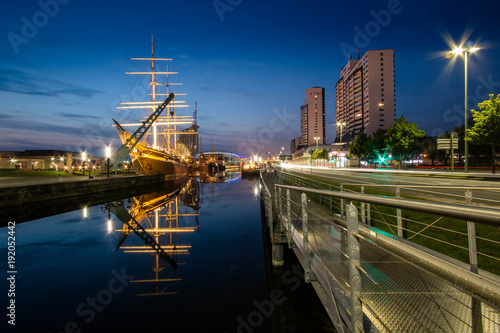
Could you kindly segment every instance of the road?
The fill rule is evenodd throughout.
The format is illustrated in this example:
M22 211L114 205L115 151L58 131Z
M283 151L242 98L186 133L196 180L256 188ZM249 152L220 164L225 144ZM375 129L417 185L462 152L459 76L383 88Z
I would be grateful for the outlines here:
M404 172L406 171L363 169L336 169L317 167L287 165L286 170L298 172L302 174L336 182L343 184L369 184L390 185L392 186L380 186L374 187L380 190L384 189L393 193L396 191L393 185L403 185L407 187L401 187L401 194L406 195L437 199L448 202L465 202L465 187L470 187L474 204L486 205L500 208L500 178L493 176L489 179L480 179L485 174L471 174L457 173L452 175L445 172ZM471 189L475 187L479 189Z

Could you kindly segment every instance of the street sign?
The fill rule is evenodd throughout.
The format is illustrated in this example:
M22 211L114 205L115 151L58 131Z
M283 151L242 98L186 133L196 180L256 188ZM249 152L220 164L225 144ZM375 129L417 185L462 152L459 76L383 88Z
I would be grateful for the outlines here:
M447 143L449 144L450 142L450 138L445 138L443 139L437 139L437 143L439 144L444 143L442 144ZM458 138L454 138L453 141L453 142L458 144Z
M437 139L437 149L440 150L445 150L450 149L451 139L449 138L445 138L447 139ZM458 139L453 139L453 145L452 149L458 149Z
M439 144L438 143L437 150L446 150L450 149L450 144L441 145ZM458 144L455 144L454 142L452 149L458 149Z

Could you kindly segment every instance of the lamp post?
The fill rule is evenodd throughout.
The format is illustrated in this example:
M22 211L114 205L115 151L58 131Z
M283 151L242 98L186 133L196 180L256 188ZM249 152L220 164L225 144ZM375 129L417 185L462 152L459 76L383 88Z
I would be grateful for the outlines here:
M337 122L336 124L339 128L340 126L340 144L342 144L342 130L345 125L346 127L346 123L344 122Z
M110 155L111 153L110 148L108 145L105 149L106 158L107 160L106 159L107 169L107 178L111 177L110 176L110 172L109 174L110 168Z
M86 153L84 152L82 152L82 165L81 163L82 171L82 175L85 176L85 170L84 165L85 167Z
M321 137L314 137L314 139L316 143L316 150L320 149L318 147L318 142L320 138Z
M465 157L464 172L468 172L468 143L465 139L467 138L468 118L468 82L467 78L468 58L468 54L478 51L480 49L477 47L464 48L460 47L455 47L452 51L453 54L458 55L464 54L464 72L465 94L465 112L464 135L464 155Z

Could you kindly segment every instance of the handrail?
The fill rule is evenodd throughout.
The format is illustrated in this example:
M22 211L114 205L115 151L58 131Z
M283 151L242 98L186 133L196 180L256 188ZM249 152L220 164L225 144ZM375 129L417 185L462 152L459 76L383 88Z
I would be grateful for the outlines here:
M352 183L338 183L344 185L354 186L377 187L390 187L413 188L432 188L453 189L486 190L496 190L500 191L500 187L486 186L466 186L444 185L418 185L396 184L378 184L368 183L364 184Z
M472 221L495 226L500 226L500 209L485 207L468 206L443 203L436 203L420 200L399 198L383 197L373 195L341 192L315 189L277 184L274 186L295 190L323 195L335 197L350 200L359 201L387 206L402 209L410 210L439 215L444 215L455 218L468 221Z
M267 185L266 185L262 175L263 172L262 169L259 173L260 178L266 191L269 198L271 198L272 197L268 188L267 189Z

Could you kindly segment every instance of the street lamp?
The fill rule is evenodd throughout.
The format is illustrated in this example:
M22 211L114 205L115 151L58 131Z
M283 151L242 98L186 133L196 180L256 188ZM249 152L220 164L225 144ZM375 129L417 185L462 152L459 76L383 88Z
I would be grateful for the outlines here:
M109 174L110 168L110 159L111 151L109 146L108 145L105 149L105 153L107 160L106 162L107 166L107 178L111 177L110 176L110 172Z
M465 160L464 171L468 173L468 142L465 140L467 136L468 120L468 82L467 78L468 58L468 54L478 51L480 49L477 47L464 48L462 47L455 47L452 51L453 54L458 55L464 54L464 71L465 77L464 75L465 91L465 122L464 127L465 131L464 136L464 150Z
M337 122L336 124L339 128L340 126L340 144L342 144L342 130L345 125L346 127L346 123L344 122Z
M316 150L318 150L318 142L320 138L321 137L314 137L314 139L316 143Z
M84 152L82 152L82 165L81 163L82 171L82 175L85 176L85 170L84 166L86 159L86 153Z

